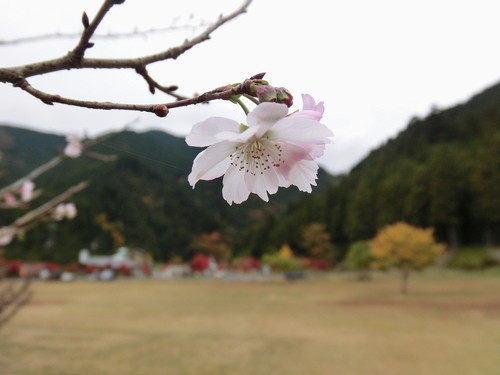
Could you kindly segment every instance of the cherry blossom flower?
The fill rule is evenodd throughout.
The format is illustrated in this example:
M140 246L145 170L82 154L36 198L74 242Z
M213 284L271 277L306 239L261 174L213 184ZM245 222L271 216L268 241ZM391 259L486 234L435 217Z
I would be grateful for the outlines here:
M62 203L57 206L56 207L53 213L53 218L58 221L62 220L65 218L69 219L73 219L77 215L77 211L76 206L72 203L68 203L66 204Z
M5 202L5 206L8 207L16 207L18 204L16 197L11 193L7 193L2 197Z
M66 147L65 148L64 152L66 156L72 158L76 158L80 156L82 151L82 147L80 137L78 134L74 133L75 134L69 134L66 139L67 139L68 143Z
M325 125L319 122L324 112L324 106L322 102L316 104L313 98L307 94L302 96L304 104L303 110L289 114L287 105L278 103L266 102L260 104L247 115L248 126L227 118L213 117L194 125L191 132L186 138L187 145L199 147L208 147L195 158L192 170L187 179L193 188L199 180L210 180L223 176L222 196L230 205L234 202L238 204L248 199L250 193L257 194L263 201L268 201L268 194L275 194L279 187L297 186L300 191L311 192L316 183L318 166L314 159L322 155L333 134Z
M35 185L32 181L28 180L26 180L21 187L21 191L20 192L21 196L21 200L24 202L28 202L33 199L33 194Z

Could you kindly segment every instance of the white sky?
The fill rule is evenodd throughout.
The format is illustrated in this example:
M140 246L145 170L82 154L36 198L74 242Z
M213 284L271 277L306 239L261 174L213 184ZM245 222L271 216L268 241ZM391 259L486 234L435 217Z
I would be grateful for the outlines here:
M382 0L320 1L254 0L248 12L215 32L211 40L195 47L177 59L152 65L149 72L164 85L177 84L181 94L200 93L230 83L239 82L258 72L267 72L266 78L272 85L287 87L296 97L294 108L301 108L300 93L308 93L325 102L326 110L323 122L335 132L334 142L319 163L332 173L345 172L372 150L404 128L412 116L426 116L433 105L442 109L460 103L500 80L500 0ZM93 135L122 128L127 123L134 122L131 128L140 131L156 127L180 136L187 134L193 124L210 116L224 116L243 121L243 111L227 101L173 110L167 117L160 119L153 115L119 111L100 111L57 105L49 106L4 83L0 88L0 123L7 123L55 133L84 132ZM163 94L150 95L145 82L132 71L108 71L80 70L56 73L30 79L32 85L47 92L80 99L122 102L158 103L172 101ZM79 32L81 15L84 9L91 18L100 6L103 0L38 0L12 1L3 0L0 6L0 40L56 32ZM177 17L177 24L184 24L193 13L193 22L212 19L221 13L229 13L241 4L236 0L127 0L124 4L113 8L101 25L100 32L126 32L168 26ZM185 31L139 38L107 41L98 40L87 56L95 57L127 57L140 56L172 47L194 33ZM76 40L64 39L12 46L0 46L0 66L12 66L61 56L74 47Z

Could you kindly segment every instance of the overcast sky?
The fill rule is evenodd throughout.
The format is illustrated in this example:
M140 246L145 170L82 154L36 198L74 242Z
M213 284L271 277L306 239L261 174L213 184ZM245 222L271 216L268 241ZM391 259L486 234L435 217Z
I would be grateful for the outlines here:
M319 163L329 171L336 173L348 171L370 151L401 131L413 116L425 117L432 107L445 108L467 100L473 95L500 81L500 21L500 0L382 0L320 1L254 0L248 12L215 32L210 40L194 48L175 60L154 64L150 69L153 76L166 85L177 84L181 94L190 95L242 80L258 72L267 72L266 78L272 85L287 87L296 97L294 108L301 108L300 93L308 93L325 102L326 111L323 121L335 134L334 142ZM243 111L227 101L173 110L167 117L160 119L153 115L119 111L100 111L57 105L49 106L6 84L0 84L0 122L61 134L77 131L94 135L121 128L129 122L136 131L157 128L179 135L186 135L193 124L211 116L224 116L243 121ZM188 0L178 1L156 0L127 0L124 4L113 8L97 32L126 32L213 20L218 14L232 12L241 2L237 0ZM131 71L109 71L79 70L55 73L29 79L33 86L51 93L81 99L121 102L156 103L172 101L162 93L151 95L142 79ZM81 31L81 15L84 10L92 18L103 0L26 0L2 2L0 16L0 40L57 32L69 33ZM88 57L136 57L166 49L197 33L200 29L121 40L95 40L96 46L88 51ZM11 66L59 57L74 47L77 39L57 39L42 42L0 47L0 66Z

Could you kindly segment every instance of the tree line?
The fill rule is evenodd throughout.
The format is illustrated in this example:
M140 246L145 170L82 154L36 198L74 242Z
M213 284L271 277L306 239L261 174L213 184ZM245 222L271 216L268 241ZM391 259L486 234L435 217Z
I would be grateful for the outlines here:
M342 257L349 244L361 240L373 238L377 231L388 224L403 221L419 227L433 227L438 240L447 243L450 248L454 249L462 245L478 245L492 246L500 242L500 195L497 190L500 185L500 91L500 85L495 85L465 103L446 110L435 109L424 119L414 118L400 134L372 152L346 175L338 177L329 187L326 192L306 197L299 203L292 203L285 215L267 216L266 221L249 229L240 244L250 253L261 254L286 242L301 252L300 230L312 222L324 223L334 243L341 247L338 256Z

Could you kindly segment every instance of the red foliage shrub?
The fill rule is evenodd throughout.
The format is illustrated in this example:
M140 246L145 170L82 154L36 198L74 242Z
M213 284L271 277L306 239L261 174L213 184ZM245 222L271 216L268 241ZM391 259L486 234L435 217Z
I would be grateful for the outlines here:
M204 254L200 253L196 253L193 257L191 264L191 269L196 272L202 272L209 268L210 264L210 257Z
M6 261L6 276L9 277L19 277L20 275L20 270L23 263L23 261L18 259L14 260L10 260Z

